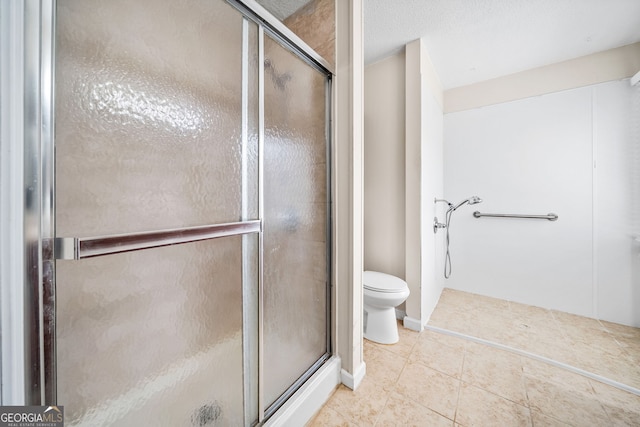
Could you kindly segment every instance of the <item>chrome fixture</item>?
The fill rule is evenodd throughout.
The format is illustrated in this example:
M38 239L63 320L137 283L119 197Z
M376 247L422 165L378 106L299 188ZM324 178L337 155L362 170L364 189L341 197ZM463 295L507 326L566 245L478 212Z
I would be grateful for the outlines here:
M512 214L502 214L486 213L482 213L476 210L473 214L474 218L489 217L511 218L534 219L545 219L551 221L555 221L558 219L558 215L554 213L550 213L546 215L534 215Z
M434 199L434 203L442 202L447 204L448 208L445 214L445 224L439 222L437 217L434 217L434 223L433 225L434 233L437 233L438 229L442 228L446 229L446 251L444 271L444 277L449 278L451 274L451 259L449 247L450 243L450 235L449 231L450 229L451 217L454 211L466 204L471 205L481 203L482 199L477 196L473 196L454 205L445 199Z
M433 227L434 233L437 233L438 229L445 228L446 228L446 224L442 223L440 223L437 217L438 216L434 217ZM450 202L445 199L440 199L434 198L434 204L436 204L440 202L446 203L450 209L452 205Z
M450 206L448 210L454 211L456 210L465 204L474 205L472 204L477 204L482 202L482 199L477 196L473 196L459 203L454 207Z

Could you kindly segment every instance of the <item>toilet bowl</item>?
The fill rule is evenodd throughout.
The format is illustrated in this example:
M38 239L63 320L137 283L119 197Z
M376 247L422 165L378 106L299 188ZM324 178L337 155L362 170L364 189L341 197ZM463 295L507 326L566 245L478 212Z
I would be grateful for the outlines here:
M399 337L397 327L395 311L395 307L399 305L406 300L410 293L407 283L398 277L383 273L371 271L365 271L363 274L363 303L364 309L363 330L365 338L372 341L383 344L393 344L399 341Z

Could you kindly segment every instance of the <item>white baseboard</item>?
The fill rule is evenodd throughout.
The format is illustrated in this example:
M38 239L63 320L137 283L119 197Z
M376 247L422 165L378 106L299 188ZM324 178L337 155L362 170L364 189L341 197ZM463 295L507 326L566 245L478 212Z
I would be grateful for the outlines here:
M403 325L404 327L414 331L420 332L424 329L423 325L421 321L410 317L406 315L403 319Z
M341 382L347 387L355 391L358 387L362 381L366 373L366 365L364 360L359 367L353 375L352 375L343 369L341 371Z
M330 359L275 413L274 413L264 425L269 427L282 426L303 426L316 414L327 401L341 381L341 359L335 356Z

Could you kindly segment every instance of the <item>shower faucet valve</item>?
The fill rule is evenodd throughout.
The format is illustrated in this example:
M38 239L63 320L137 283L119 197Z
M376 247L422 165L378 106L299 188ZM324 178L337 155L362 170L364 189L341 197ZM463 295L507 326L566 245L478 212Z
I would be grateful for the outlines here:
M445 228L446 228L446 224L441 223L439 222L437 217L434 217L433 227L434 233L434 234L437 233L438 229Z

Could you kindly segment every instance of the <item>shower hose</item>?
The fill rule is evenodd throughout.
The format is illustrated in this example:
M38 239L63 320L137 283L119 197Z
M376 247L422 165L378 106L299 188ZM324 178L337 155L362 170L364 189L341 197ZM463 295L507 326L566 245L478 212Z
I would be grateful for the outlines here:
M449 232L451 220L453 209L448 209L446 213L446 219L445 223L446 235L445 242L446 240L446 251L444 269L444 276L447 280L450 277L452 269L451 265L450 244L450 232Z

